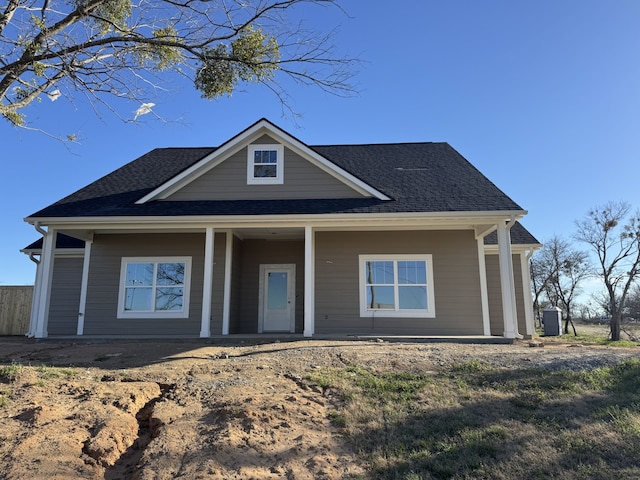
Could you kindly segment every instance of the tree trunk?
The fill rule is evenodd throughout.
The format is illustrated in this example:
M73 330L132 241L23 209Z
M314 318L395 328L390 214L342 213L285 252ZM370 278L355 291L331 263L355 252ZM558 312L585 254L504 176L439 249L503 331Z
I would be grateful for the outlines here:
M611 340L614 341L619 341L620 339L621 325L620 319L620 315L615 314L617 315L612 315L610 323L610 332Z
M577 332L571 316L567 315L565 319L564 331L564 335L569 333L569 324L571 324L572 329L575 337L576 335L577 337Z

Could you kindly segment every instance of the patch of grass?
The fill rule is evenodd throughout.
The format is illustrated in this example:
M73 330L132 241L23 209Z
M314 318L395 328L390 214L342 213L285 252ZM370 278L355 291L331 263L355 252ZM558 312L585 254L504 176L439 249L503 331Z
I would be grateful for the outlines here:
M492 370L493 368L490 364L474 359L464 362L458 363L453 366L451 370L454 372L470 373L481 372L487 372Z
M568 343L598 345L617 347L629 347L640 346L640 342L627 339L623 339L616 341L612 341L609 337L608 328L604 327L601 332L594 331L590 328L577 325L576 329L579 335L575 336L570 328L570 332L561 336L544 336L542 330L538 331L546 343ZM636 335L637 329L624 326ZM623 332L622 336L625 336Z
M347 418L345 414L345 413L339 411L331 410L333 411L329 411L328 416L331 421L335 426L343 428L346 427L347 423Z
M51 367L49 367L45 365L41 365L35 368L35 369L40 379L44 380L52 378L57 378L60 376L58 371L55 369Z
M16 380L22 371L23 365L19 363L13 362L9 365L0 366L0 380L7 382L12 383Z
M621 407L617 405L608 405L601 410L594 412L594 418L600 420L610 423L614 430L626 435L632 435L636 437L640 440L640 404L632 404L628 407Z
M414 398L415 394L423 388L427 384L431 382L431 378L425 375L418 375L405 372L377 374L360 367L354 366L347 369L348 376L355 384L365 396L385 402L394 402L396 401L405 402Z
M39 379L42 381L54 378L71 378L77 375L78 372L76 370L67 368L60 368L52 367L44 365L39 365L41 366L35 367L35 370L38 375Z
M7 406L10 400L9 396L9 393L5 391L0 391L0 408Z
M369 478L390 479L554 478L558 479L599 478L640 478L640 361L635 360L589 372L501 369L474 360L456 365L449 370L431 376L407 372L382 372L356 365L343 369L330 369L313 372L308 377L324 389L331 389L340 401L329 414L333 424L342 428L347 439L366 462Z

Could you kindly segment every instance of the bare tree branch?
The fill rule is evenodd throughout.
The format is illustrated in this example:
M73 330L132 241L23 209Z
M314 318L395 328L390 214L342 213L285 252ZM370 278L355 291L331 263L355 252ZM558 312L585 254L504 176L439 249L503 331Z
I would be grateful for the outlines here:
M640 274L640 211L631 215L631 206L625 202L610 202L604 205L596 207L590 210L584 218L576 223L578 229L575 238L591 246L597 256L599 273L606 288L609 313L611 317L610 327L612 340L619 340L622 320L628 294Z
M16 125L25 125L24 110L43 94L54 88L63 92L65 98L72 99L79 90L109 105L108 97L125 98L139 104L148 101L150 95L162 84L156 72L169 71L181 76L187 75L205 98L213 99L230 94L243 84L260 84L273 92L286 109L293 111L287 103L290 98L281 82L285 78L341 96L355 94L352 82L357 59L340 56L332 43L336 31L321 32L305 30L299 20L293 18L301 8L320 7L335 7L342 12L335 0L220 0L205 2L165 0L77 0L73 2L51 0L37 10L41 15L33 15L37 4L25 5L19 0L10 0L0 18L0 114Z

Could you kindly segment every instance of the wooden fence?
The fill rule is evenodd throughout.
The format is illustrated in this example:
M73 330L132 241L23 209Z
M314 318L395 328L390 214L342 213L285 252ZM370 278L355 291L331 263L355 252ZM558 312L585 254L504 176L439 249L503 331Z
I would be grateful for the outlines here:
M33 286L0 286L0 335L24 335L28 332L32 301L33 291Z

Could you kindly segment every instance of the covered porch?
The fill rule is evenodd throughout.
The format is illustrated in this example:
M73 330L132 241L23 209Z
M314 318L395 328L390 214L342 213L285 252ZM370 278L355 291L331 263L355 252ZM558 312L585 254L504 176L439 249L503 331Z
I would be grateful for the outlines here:
M46 230L38 226L43 234L42 248L39 254L30 335L40 339L49 336L48 322L54 270L54 260L62 251L53 244L57 233L61 232L83 240L76 336L95 335L87 330L87 296L91 273L96 267L92 260L94 244L109 235L142 234L149 236L168 234L193 234L202 239L202 253L194 256L194 280L192 284L192 298L201 298L190 315L198 324L198 331L186 335L213 338L242 335L289 335L308 337L331 337L326 331L319 332L315 325L324 318L316 313L317 295L316 281L318 268L325 269L333 262L329 259L317 258L316 237L324 232L385 232L439 231L453 228L450 222L433 223L426 228L424 222L406 221L402 223L379 221L347 225L343 222L257 222L238 224L212 223L192 225L137 225L127 229L98 225L93 229L79 229L69 225L50 226ZM501 337L512 339L531 332L518 332L513 263L509 221L501 221L492 224L475 223L472 231L477 247L477 269L482 308L477 312L480 329L474 336L492 337L489 312L484 237L494 231L498 234L497 250L500 266L500 287L504 329ZM463 226L458 222L454 229L462 230ZM374 335L390 338L396 335ZM424 337L436 338L440 335L428 335Z

